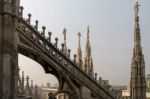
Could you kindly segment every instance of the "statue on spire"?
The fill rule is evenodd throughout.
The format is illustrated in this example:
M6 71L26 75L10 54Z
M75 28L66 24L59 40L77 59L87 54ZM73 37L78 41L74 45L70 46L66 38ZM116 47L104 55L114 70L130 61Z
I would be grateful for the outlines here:
M134 6L135 17L139 16L138 15L139 9L139 7L140 6L137 1L136 4Z
M65 27L63 31L64 37L64 52L63 52L67 57L67 50L66 37L66 33L67 31Z
M66 33L67 31L65 27L63 31L64 37L64 41L66 41Z
M141 40L141 36L139 22L139 18L138 13L140 4L139 6L138 2L137 1L134 7L135 13L135 21L134 36L134 43L133 54L131 68L130 84L130 99L146 99L146 88L145 84L146 86L145 71L145 65L144 56L142 51Z

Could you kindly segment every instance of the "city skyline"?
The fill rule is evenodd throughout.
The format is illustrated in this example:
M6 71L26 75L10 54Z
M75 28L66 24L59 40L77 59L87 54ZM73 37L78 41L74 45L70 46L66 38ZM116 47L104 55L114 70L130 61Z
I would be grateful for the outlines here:
M45 0L45 2L39 1L41 0L36 0L35 6L31 6L35 0L31 1L27 0L21 0L22 4L25 8L25 12L26 16L28 12L32 13L33 19L39 19L41 27L43 25L47 26L47 29L53 32L53 42L56 35L60 39L59 42L63 43L63 36L62 31L65 26L67 30L67 41L68 47L72 49L72 54L77 53L77 32L81 32L82 38L81 37L82 45L82 53L86 52L85 51L85 45L86 31L87 25L90 25L90 38L92 49L92 55L94 63L94 72L97 72L99 76L110 81L110 84L117 85L129 85L130 76L131 62L133 52L134 22L134 18L133 5L135 4L136 0L130 1L120 1L116 0L112 2L107 0L106 1L102 0L98 1L98 0L94 1L86 0L81 1L77 0L78 1L72 1L64 0L63 2L59 0L54 1L52 0L51 1ZM145 55L146 69L146 74L150 73L148 69L150 64L149 57L150 59L149 48L150 50L150 45L148 45L150 34L150 30L148 26L150 25L150 14L148 13L148 9L150 1L139 1L140 7L140 24L142 40L143 54ZM23 57L19 55L19 66L28 74L34 75L32 79L35 79L35 83L42 83L37 80L41 75L45 75L40 73L42 68L39 68L38 64ZM32 73L33 69L29 70L30 67L26 68L26 65L35 67L34 72L38 72L37 77L37 73ZM41 14L36 10L39 6ZM47 78L44 78L45 83L46 82ZM117 6L116 4L117 1Z

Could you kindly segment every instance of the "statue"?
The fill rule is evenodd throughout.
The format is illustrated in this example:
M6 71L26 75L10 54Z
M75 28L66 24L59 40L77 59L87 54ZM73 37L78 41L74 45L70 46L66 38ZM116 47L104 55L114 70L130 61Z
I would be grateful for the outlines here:
M66 33L67 31L65 27L63 31L64 37L65 42L66 40Z
M138 16L139 8L140 5L139 5L137 1L134 7L135 15L136 18Z

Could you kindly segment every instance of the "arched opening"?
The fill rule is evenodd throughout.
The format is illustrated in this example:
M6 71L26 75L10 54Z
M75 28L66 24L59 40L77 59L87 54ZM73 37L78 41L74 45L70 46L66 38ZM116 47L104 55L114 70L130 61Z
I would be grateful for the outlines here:
M37 62L21 54L18 54L18 65L20 69L20 71L24 71L24 89L25 89L27 85L27 81L29 78L29 83L31 89L32 86L34 91L33 93L38 95L36 96L40 96L39 97L38 99L48 99L48 93L54 93L54 95L57 91L59 86L58 80L54 75L46 73L43 67ZM22 72L20 72L20 77L22 74ZM31 80L33 80L33 86L31 81ZM38 87L36 90L37 85ZM37 94L36 92L37 89ZM28 75L28 79L27 77ZM35 96L34 94L33 96Z

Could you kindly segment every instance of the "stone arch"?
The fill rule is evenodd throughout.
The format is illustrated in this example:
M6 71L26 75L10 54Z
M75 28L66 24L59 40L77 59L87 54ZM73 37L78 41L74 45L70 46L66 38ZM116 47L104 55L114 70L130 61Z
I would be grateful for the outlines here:
M59 84L59 87L56 93L56 94L62 92L67 94L73 98L70 99L80 99L80 97L75 87L76 87L69 77L68 75L67 75L60 69L55 66L56 64L51 61L44 56L44 54L39 54L38 51L33 50L30 46L25 46L22 44L20 45L18 45L18 53L19 53L27 57L32 59L41 65L45 72L46 73L54 75L57 79ZM62 88L64 84L65 81L68 87L69 87L71 91L70 94L67 90L63 90Z

